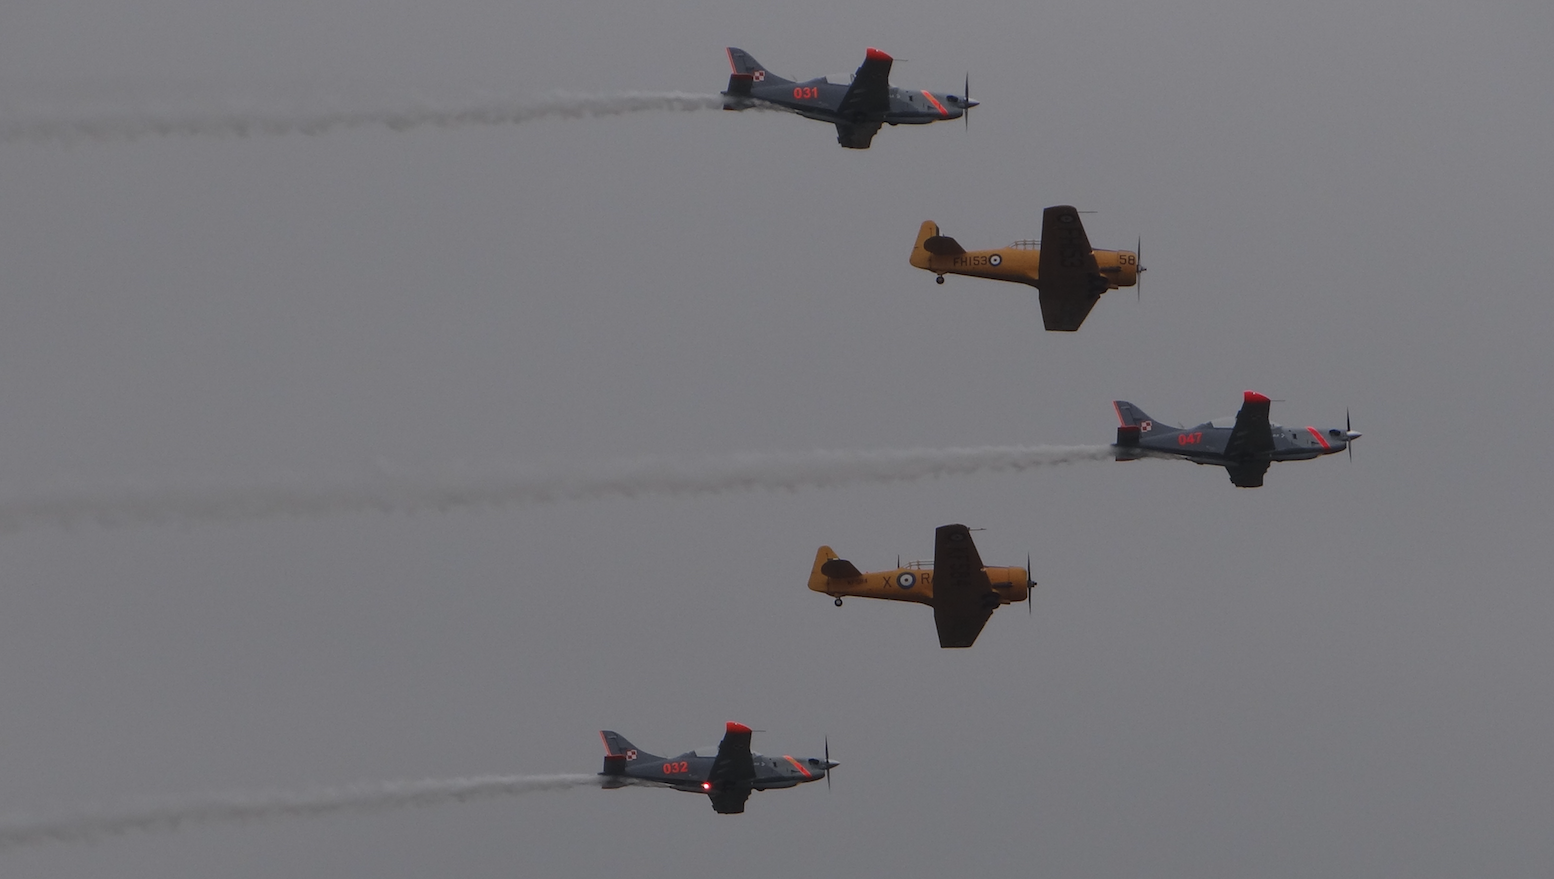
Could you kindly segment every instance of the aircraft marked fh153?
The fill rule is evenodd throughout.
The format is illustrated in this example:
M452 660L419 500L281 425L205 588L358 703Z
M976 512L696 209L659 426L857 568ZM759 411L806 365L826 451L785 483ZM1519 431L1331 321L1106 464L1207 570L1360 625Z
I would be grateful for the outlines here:
M746 52L732 46L726 49L732 69L723 107L727 110L742 110L757 106L775 107L812 119L835 123L840 145L850 149L867 149L882 125L923 124L962 117L980 102L969 100L969 96L902 89L890 85L888 79L893 57L873 47L866 49L866 58L849 84L831 83L824 77L802 81L787 80L768 71ZM969 75L964 89L969 93Z
M639 749L617 732L606 730L600 732L606 752L601 776L605 777L603 788L616 788L634 784L662 785L681 791L707 794L715 811L721 814L742 814L751 791L793 787L826 777L829 786L828 771L840 764L830 760L827 741L824 758L801 759L785 755L779 759L751 753L752 728L736 722L727 722L724 738L716 749L699 749L668 758L655 755Z
M1269 423L1270 398L1251 390L1244 392L1244 403L1234 419L1217 419L1189 428L1170 427L1154 419L1126 400L1112 402L1120 420L1115 447L1118 460L1134 460L1144 457L1181 457L1199 464L1224 466L1236 487L1261 487L1271 462L1311 459L1345 450L1361 436L1346 419L1346 428L1321 430L1315 427L1287 428Z
M851 596L920 603L932 606L941 648L970 648L996 607L1018 601L1030 601L1032 588L1037 584L1028 578L1029 560L1026 568L984 566L966 525L954 524L937 527L933 563L913 562L889 571L865 573L824 545L818 550L809 580L809 589L833 596L838 607L843 606L842 596Z
M922 224L910 259L913 266L936 273L936 283L942 284L947 273L1023 283L1037 288L1046 330L1076 332L1103 293L1124 286L1134 286L1145 269L1139 262L1138 252L1092 249L1077 210L1071 206L1055 206L1044 209L1040 241L1020 240L1003 249L968 251L954 239L941 234L937 225L928 220Z

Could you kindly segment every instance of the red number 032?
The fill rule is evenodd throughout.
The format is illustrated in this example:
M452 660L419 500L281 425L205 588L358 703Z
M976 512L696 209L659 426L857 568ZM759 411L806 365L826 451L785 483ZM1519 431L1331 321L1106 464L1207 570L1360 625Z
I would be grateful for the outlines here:
M682 761L676 762L664 763L663 768L664 774L677 774L689 772L688 762Z

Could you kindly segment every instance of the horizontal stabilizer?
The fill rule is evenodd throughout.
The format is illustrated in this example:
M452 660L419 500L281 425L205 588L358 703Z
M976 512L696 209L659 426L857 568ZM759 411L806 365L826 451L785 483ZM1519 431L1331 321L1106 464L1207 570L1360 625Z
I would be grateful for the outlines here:
M842 559L831 559L821 566L820 571L824 576L834 579L854 579L863 577L862 573L852 562Z
M747 97L751 95L754 78L752 74L744 73L735 73L730 76L727 89L724 93L725 96L738 97Z
M954 239L947 236L938 235L927 238L923 243L923 248L934 255L951 256L967 253L965 249Z

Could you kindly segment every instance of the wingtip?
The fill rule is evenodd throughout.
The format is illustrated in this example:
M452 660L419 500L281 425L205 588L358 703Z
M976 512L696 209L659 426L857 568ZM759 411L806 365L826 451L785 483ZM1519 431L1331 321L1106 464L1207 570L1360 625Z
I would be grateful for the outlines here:
M866 59L873 61L883 61L888 62L893 60L892 56L874 47L868 47L866 51Z
M1246 390L1244 393L1244 403L1271 403L1271 398L1252 390Z
M730 733L749 734L753 732L751 728L739 722L729 721L726 725L726 732Z

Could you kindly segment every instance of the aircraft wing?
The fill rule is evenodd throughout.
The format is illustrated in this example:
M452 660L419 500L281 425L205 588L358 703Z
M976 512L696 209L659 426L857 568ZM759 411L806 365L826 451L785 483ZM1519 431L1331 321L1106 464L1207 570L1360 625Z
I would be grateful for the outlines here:
M1108 289L1109 284L1102 275L1077 210L1071 206L1055 206L1044 209L1038 267L1039 298L1046 330L1076 331L1097 302L1099 292Z
M741 723L729 722L708 777L711 787L709 794L714 811L726 814L743 812L755 775L750 744L753 731Z
M968 529L964 524L944 525L936 529L933 587L935 621L942 648L970 647L999 603Z
M855 149L867 149L871 145L872 139L882 126L882 121L876 119L862 122L857 124L842 122L837 122L838 141L843 147Z
M856 122L869 119L882 120L889 106L890 89L888 79L893 60L890 55L870 47L866 54L866 59L856 72L852 82L837 108L838 115L842 118ZM877 120L864 138L864 147L880 127ZM839 137L842 133L842 125L838 123Z
M1240 487L1260 487L1270 464L1273 447L1272 429L1269 417L1271 399L1253 391L1245 391L1243 405L1237 414L1235 424L1227 441L1225 455L1230 462L1226 467L1233 482Z

